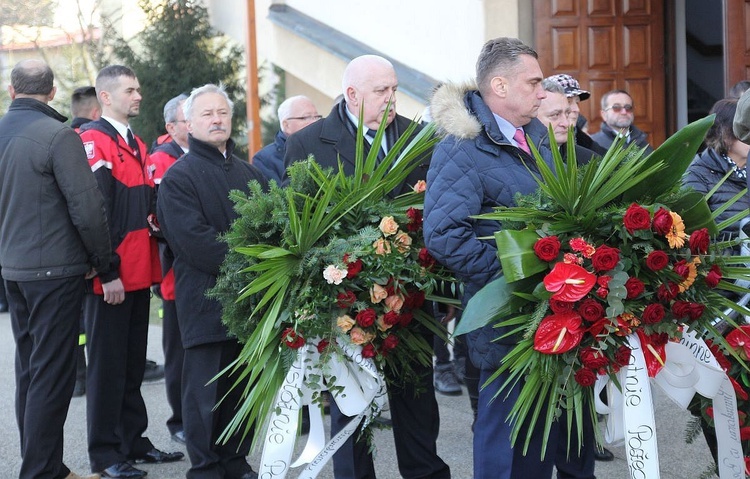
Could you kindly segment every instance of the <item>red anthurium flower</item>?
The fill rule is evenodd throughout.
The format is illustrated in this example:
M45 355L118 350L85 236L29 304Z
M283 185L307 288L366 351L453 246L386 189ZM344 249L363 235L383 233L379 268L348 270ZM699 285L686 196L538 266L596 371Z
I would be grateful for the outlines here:
M556 264L550 273L546 275L543 281L546 289L551 292L556 293L551 297L561 301L574 302L578 301L591 291L596 282L596 276L590 273L580 266L561 262Z
M582 317L576 312L566 312L568 313L555 314L548 316L542 320L535 334L534 341L534 349L545 354L560 354L568 351L579 344L583 336L585 329L582 324Z
M645 334L640 328L637 333L641 343L642 350L644 355L649 377L655 377L664 365L666 357L665 348L666 344L661 340Z
M726 337L727 344L736 349L743 349L746 357L750 358L750 325L743 325L729 333Z
M743 441L750 439L750 427L744 427L740 428L740 439Z
M728 376L730 381L737 396L737 399L743 400L745 401L749 399L748 393L745 390L740 383L736 381L732 376Z

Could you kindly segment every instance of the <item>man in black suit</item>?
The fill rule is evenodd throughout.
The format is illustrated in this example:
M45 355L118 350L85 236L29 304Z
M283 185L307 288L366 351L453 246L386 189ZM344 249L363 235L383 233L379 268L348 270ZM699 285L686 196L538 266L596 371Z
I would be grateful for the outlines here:
M310 153L320 165L337 169L339 158L346 174L354 174L357 127L361 110L366 149L379 147L384 155L410 125L410 120L395 112L398 81L393 65L384 58L373 55L363 55L352 60L345 69L342 83L344 99L335 105L327 117L306 127L288 138L286 146L285 163L288 167L292 162L306 159ZM450 477L450 469L437 454L436 441L439 430L439 414L432 381L432 366L426 367L415 364L414 369L420 371L421 382L402 388L389 387L389 396L399 470L404 479L421 478L441 479ZM355 432L333 457L335 479L370 479L375 477L374 466L365 440L354 441L359 433ZM421 179L425 179L429 156L423 165L419 165L399 187L392 194L403 193ZM331 408L332 435L341 430L351 418L343 415L332 401ZM372 145L374 135L384 117L387 122L381 145Z

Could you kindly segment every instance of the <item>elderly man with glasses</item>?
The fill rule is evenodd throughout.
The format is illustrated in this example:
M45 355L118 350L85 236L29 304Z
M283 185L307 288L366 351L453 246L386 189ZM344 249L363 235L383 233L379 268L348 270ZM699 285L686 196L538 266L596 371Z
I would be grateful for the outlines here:
M322 118L312 101L303 95L299 95L288 98L278 107L278 116L280 128L275 137L274 143L267 145L256 153L252 159L252 164L262 171L268 180L275 180L280 186L285 179L285 170L284 159L287 137Z
M604 94L601 100L601 116L603 121L600 131L592 135L593 140L603 147L608 149L618 137L624 137L626 144L633 142L640 148L647 147L647 153L653 152L653 148L649 144L645 133L633 125L634 117L634 105L632 97L625 90L613 90Z

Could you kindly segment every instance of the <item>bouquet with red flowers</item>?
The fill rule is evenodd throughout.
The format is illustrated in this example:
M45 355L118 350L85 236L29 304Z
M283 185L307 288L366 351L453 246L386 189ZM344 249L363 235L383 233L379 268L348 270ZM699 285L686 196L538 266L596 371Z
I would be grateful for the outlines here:
M712 120L708 119L692 124L674 136L649 157L641 151L616 145L604 157L579 169L571 148L566 165L554 148L554 172L542 161L536 161L541 172L539 193L517 199L518 206L499 209L481 217L502 222L504 229L495 233L503 276L474 295L455 334L461 334L493 322L503 338L516 337L516 344L490 381L507 371L509 376L500 391L521 383L520 395L511 412L515 440L522 438L521 425L543 420L548 434L563 409L570 412L580 434L583 414L589 414L596 423L594 406L600 390L609 383L609 410L618 409L610 426L624 437L636 430L628 421L642 420L649 426L650 396L645 395L649 377L659 380L673 372L670 361L688 361L676 342L686 342L685 350L697 350L705 337L719 343L722 339L713 322L727 308L750 312L721 295L717 290L744 291L727 279L747 278L746 268L731 266L748 260L724 255L731 242L710 242L718 229L702 195L680 189L680 178ZM658 466L643 460L630 468L644 467L645 477L658 477ZM647 456L655 458L655 434L651 443L638 436ZM630 408L623 419L623 404L637 404L646 409ZM643 395L633 399L634 390Z
M386 381L414 382L416 365L430 365L433 347L426 332L445 335L441 325L422 309L438 282L451 279L422 246L422 206L425 181L410 185L411 191L394 198L389 195L396 188L403 192L409 174L420 164L435 142L429 127L416 134L414 124L378 163L376 149L364 156L363 135L358 135L355 173L347 177L341 167L335 172L324 171L313 159L292 165L288 170L291 180L289 188L272 187L267 193L254 184L250 195L233 194L239 217L225 238L231 249L212 295L222 301L225 325L245 346L229 373L239 373L253 385L245 391L238 415L223 437L241 430L245 435L254 424L265 433L257 435L254 443L265 442L260 475L272 468L274 477L283 477L290 466L302 406L320 403L320 391L329 390L342 412L355 418L326 448L320 407L310 407L311 425L308 446L298 464L310 462L304 477L314 477L339 446L362 423L366 435L370 425L386 405ZM373 141L380 142L381 130Z

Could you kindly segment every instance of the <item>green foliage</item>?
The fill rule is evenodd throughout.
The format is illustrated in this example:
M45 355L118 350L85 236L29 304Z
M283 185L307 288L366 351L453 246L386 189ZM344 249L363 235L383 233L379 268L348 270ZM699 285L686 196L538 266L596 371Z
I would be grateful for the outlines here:
M182 93L189 93L194 88L209 83L223 83L230 98L234 101L233 136L239 145L245 145L244 133L246 129L246 107L244 87L241 78L243 68L242 49L210 26L208 11L200 0L163 0L156 4L145 0L141 0L140 6L146 14L147 22L145 29L129 42L117 36L111 41L114 56L134 70L138 77L144 97L139 116L132 121L138 134L149 144L158 136L164 132L163 107L168 100Z

